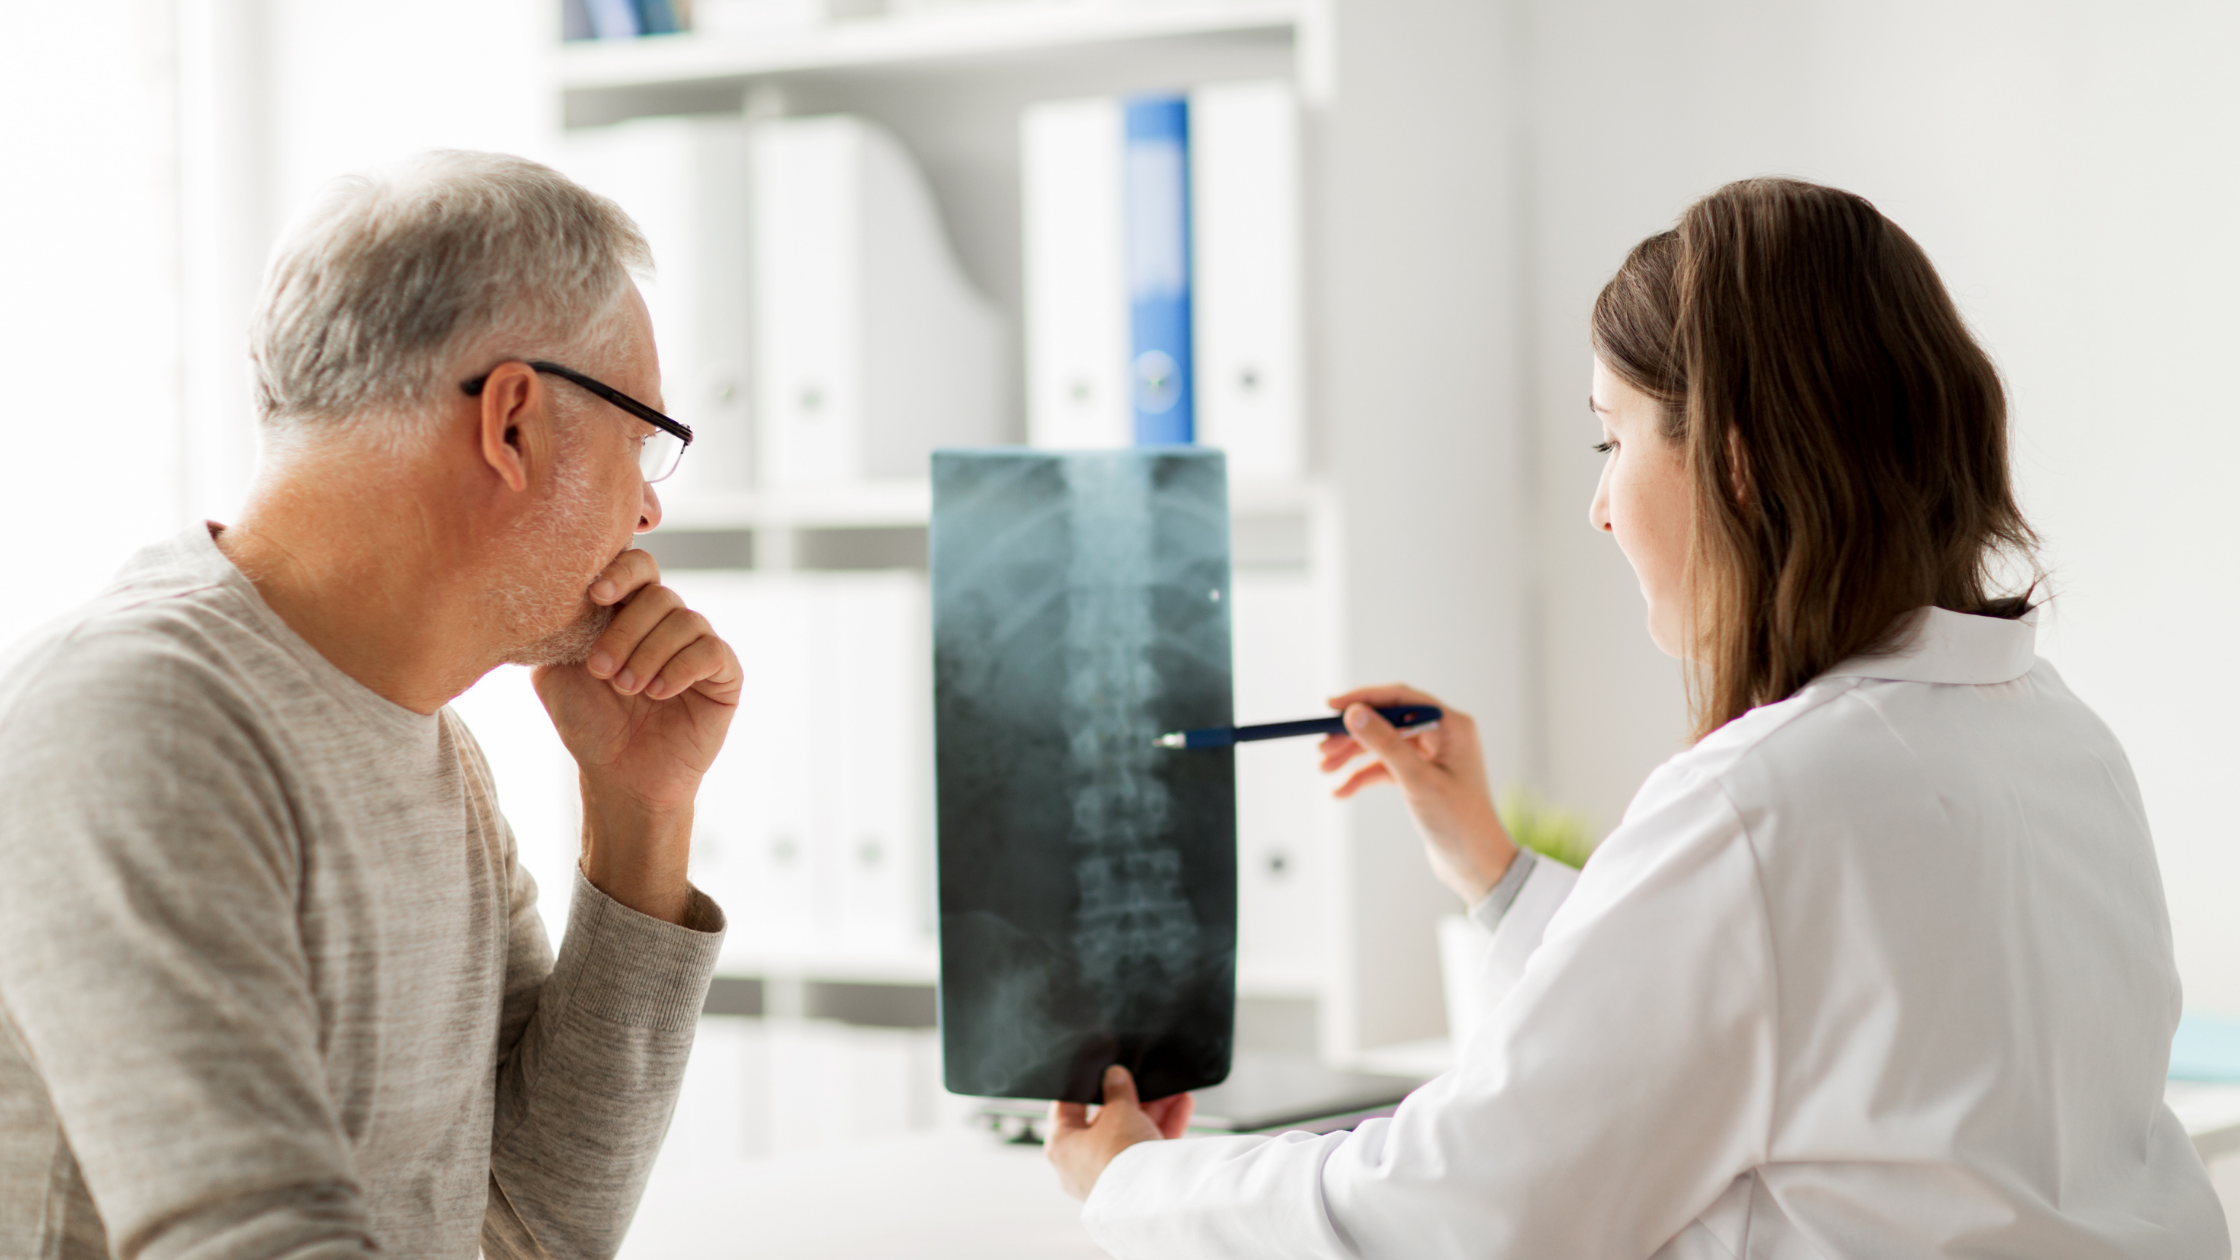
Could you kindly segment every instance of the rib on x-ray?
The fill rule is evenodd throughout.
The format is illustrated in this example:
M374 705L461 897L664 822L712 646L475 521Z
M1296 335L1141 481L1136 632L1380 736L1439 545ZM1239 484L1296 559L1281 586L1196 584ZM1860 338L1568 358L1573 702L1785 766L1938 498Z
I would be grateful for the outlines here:
M1163 751L1153 744L1162 732L1231 722L1228 513L1222 455L1189 447L1062 453L1006 449L937 452L931 546L934 611L942 1037L947 1087L960 1094L1097 1101L1107 1065L1128 1065L1147 1099L1214 1084L1227 1077L1233 1033L1236 905L1234 763L1228 750Z

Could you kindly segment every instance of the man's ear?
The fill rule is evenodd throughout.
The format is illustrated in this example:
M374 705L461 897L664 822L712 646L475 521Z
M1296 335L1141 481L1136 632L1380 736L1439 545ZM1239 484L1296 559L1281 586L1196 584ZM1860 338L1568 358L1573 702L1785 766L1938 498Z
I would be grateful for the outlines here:
M479 447L483 459L510 490L523 491L530 485L532 464L542 453L547 400L537 374L524 363L506 362L490 372L479 395Z

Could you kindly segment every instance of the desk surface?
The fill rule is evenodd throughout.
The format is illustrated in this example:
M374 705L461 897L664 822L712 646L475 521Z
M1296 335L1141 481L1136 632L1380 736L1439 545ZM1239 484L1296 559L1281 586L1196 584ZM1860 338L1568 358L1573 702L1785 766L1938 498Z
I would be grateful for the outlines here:
M954 1128L852 1147L754 1160L706 1162L682 1150L662 1157L620 1257L627 1260L784 1256L792 1260L1095 1260L1106 1255L1090 1241L1079 1220L1079 1205L1061 1191L1040 1147L1003 1144L984 1131ZM2172 1082L2170 1101L2208 1160L2240 1149L2240 1086L2194 1086Z
M1098 1260L1106 1254L1092 1243L1079 1220L1079 1204L1063 1193L1039 1146L1007 1145L984 1131L953 1129L832 1150L686 1167L662 1157L620 1256L625 1260L668 1260L685 1255L701 1260L781 1256L793 1260Z

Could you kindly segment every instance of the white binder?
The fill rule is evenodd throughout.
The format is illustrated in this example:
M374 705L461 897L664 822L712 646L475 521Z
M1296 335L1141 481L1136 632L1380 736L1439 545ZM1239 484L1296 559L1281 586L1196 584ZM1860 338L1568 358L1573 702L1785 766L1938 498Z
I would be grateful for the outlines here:
M1320 774L1312 740L1277 740L1239 744L1236 749L1238 833L1238 973L1247 987L1312 992L1325 972L1324 956L1335 907L1329 903L1337 810L1328 793L1335 785ZM1318 647L1322 636L1307 629L1322 620L1311 581L1304 573L1240 570L1231 579L1235 709L1240 724L1328 714L1323 687L1331 672Z
M1189 94L1196 441L1225 449L1233 481L1294 482L1306 472L1299 124L1295 93L1282 80L1201 86ZM1028 425L1031 444L1062 449L1124 446L1134 439L1128 391L1129 309L1124 270L1123 110L1115 97L1039 102L1022 112L1022 210Z
M834 949L894 957L927 946L931 938L930 637L926 580L912 572L832 575L817 582L818 696L824 713L805 724L810 738L825 746L815 790L827 809L820 853L834 894L827 928Z
M565 132L558 161L565 174L621 205L645 232L655 258L655 275L639 282L652 316L662 369L662 400L668 412L695 429L695 442L673 478L658 488L667 496L744 489L751 483L750 385L751 313L747 124L737 118L651 118Z
M693 879L731 913L724 965L744 966L779 955L895 959L926 948L931 932L930 740L927 596L923 576L908 572L770 574L685 571L665 578L732 645L742 662L747 688L723 750L703 781L695 816Z
M1197 441L1225 449L1231 479L1240 482L1293 482L1305 473L1299 137L1297 102L1288 82L1271 81L1212 85L1193 91L1189 99L1193 195L1196 403Z
M1128 370L1130 350L1129 306L1125 277L1123 178L1124 119L1120 102L1112 97L1039 103L1024 110L1021 121L1023 242L1028 428L1032 445L1060 449L1116 447L1131 444L1133 432Z
M741 662L746 688L724 746L703 780L696 806L691 874L694 882L726 909L729 919L721 966L740 967L770 956L807 953L819 940L818 804L813 786L818 742L806 733L802 717L816 698L809 665L815 654L810 599L802 584L787 577L747 573L679 572L664 577L730 643Z
M930 190L895 138L860 117L829 116L764 122L753 127L752 158L759 476L766 485L793 488L923 476L933 446L995 443L1005 431L1004 338L1000 315L967 281L947 243Z

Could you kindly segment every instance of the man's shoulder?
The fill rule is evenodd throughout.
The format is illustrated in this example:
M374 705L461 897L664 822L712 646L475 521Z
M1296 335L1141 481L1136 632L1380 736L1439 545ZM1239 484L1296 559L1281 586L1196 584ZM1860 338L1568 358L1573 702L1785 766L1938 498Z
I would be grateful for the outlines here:
M252 666L252 656L275 648L237 592L216 577L189 564L166 563L159 547L143 553L101 594L36 630L17 644L11 665L0 676L0 740L61 717L97 718L110 724L139 710L151 718L188 709L226 708L241 692L241 674Z

